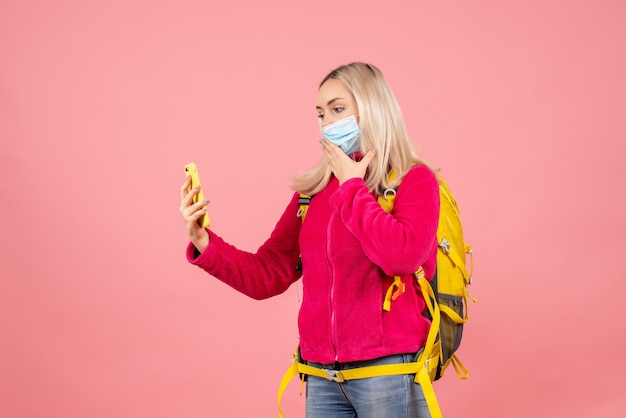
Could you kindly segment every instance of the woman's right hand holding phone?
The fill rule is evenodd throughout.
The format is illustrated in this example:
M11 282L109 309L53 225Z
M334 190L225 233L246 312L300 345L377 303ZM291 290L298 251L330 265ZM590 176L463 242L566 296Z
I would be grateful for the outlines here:
M201 226L199 219L206 213L209 200L200 201L193 204L194 197L200 192L200 185L191 189L191 177L189 176L181 188L181 204L179 209L185 223L187 233L191 242L201 254L209 244L209 235L205 228Z

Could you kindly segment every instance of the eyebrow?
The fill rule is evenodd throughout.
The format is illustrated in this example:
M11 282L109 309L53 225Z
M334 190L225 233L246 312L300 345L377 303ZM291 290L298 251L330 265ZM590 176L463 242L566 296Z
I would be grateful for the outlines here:
M341 97L335 97L327 102L327 106L329 106L334 102L338 100L342 100L345 98ZM316 105L316 109L321 109L321 107L317 106Z

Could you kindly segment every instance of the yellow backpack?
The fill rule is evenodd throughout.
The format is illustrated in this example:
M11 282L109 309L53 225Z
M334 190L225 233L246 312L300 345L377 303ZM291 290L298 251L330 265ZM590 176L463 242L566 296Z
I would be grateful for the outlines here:
M280 405L283 392L290 381L299 373L303 382L307 374L340 382L348 380L387 375L406 374L416 374L415 382L421 384L432 418L441 418L441 412L433 389L432 382L442 377L447 367L452 364L458 376L464 380L468 377L468 371L455 354L461 342L463 327L469 318L467 314L467 298L477 302L467 291L467 287L471 282L473 267L472 248L464 241L458 206L445 181L438 174L440 198L440 212L437 234L438 244L436 276L429 282L425 277L421 266L414 275L428 308L428 315L432 322L424 349L420 353L416 361L412 363L394 364L337 371L332 371L309 366L299 358L299 349L294 355L292 364L285 374L279 387L278 402L279 418L283 417ZM387 291L383 304L383 309L389 312L393 300L401 296L406 287L398 275ZM386 212L391 213L395 197L395 190L387 189L384 194L378 197L378 202ZM297 215L304 220L311 198L301 194L299 201L300 207ZM466 257L470 254L470 271L469 275L466 266ZM391 172L390 177L394 177L395 173Z

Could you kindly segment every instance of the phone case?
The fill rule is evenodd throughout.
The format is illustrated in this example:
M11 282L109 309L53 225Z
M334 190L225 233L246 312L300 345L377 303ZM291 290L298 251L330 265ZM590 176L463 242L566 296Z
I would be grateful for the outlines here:
M186 175L191 177L191 189L201 184L199 175L197 167L195 163L192 162L185 165L185 171ZM202 227L210 227L210 220L207 212L200 218L199 222ZM193 197L193 203L205 200L202 187L197 194Z

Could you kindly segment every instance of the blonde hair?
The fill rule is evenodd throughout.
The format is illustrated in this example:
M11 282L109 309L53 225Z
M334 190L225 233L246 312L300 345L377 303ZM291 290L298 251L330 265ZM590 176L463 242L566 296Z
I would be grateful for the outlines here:
M356 62L341 66L330 72L320 83L320 88L327 80L334 79L341 80L354 97L358 109L361 138L360 146L362 152L375 148L378 155L370 162L365 180L370 192L382 193L385 189L397 187L405 174L416 164L425 164L417 155L409 138L399 104L380 70L371 64ZM314 195L326 187L332 175L325 155L317 166L300 174L293 182L292 188L302 194ZM393 170L396 175L393 180L388 177L389 170Z

